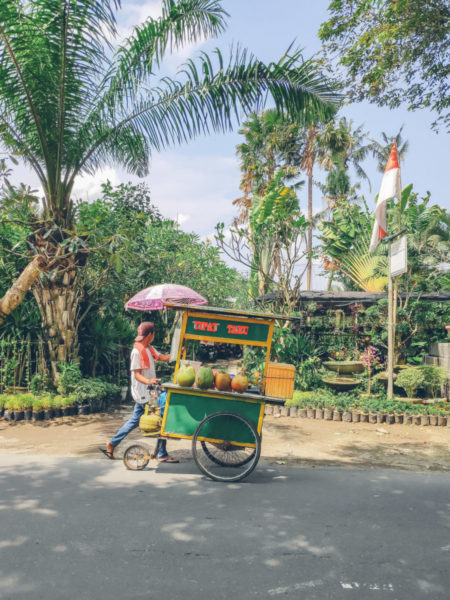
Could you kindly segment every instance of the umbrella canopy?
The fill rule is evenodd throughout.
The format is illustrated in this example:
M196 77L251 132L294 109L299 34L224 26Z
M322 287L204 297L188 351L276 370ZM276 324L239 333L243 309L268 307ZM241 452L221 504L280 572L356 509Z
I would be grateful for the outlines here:
M125 309L135 309L144 311L155 310L160 310L164 308L164 303L169 302L183 304L187 304L200 305L207 304L207 300L193 290L185 286L174 284L159 284L147 288L139 292L128 301L125 305Z

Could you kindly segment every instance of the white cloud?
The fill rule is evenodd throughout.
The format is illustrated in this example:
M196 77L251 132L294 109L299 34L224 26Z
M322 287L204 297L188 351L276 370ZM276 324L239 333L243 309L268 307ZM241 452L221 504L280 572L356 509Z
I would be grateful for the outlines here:
M109 180L113 186L118 185L121 181L116 170L113 168L105 168L98 171L93 175L82 175L77 178L73 189L72 196L75 199L85 201L92 201L101 195L101 184Z
M190 215L185 215L181 213L177 215L176 220L178 224L178 225L182 226L181 225L192 218L191 217Z

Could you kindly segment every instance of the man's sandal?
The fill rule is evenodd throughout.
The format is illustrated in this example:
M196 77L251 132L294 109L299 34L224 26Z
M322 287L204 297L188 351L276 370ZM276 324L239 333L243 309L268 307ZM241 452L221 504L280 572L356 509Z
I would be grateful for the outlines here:
M103 448L98 448L98 450L102 452L108 459L114 460L114 457L113 452L111 452Z
M164 456L166 457L157 458L158 462L177 463L181 462L177 459L171 456Z

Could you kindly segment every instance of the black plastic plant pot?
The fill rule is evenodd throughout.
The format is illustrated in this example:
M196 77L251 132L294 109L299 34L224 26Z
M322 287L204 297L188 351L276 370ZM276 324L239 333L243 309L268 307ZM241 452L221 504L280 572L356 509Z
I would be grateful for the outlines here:
M78 408L78 414L83 415L88 415L90 411L90 409L89 405L79 405Z
M32 410L25 410L24 413L24 417L25 421L31 421L32 417Z
M23 410L21 411L15 411L14 414L14 419L16 422L24 420L24 412Z
M59 407L55 408L53 408L53 418L58 418L62 416L62 409Z
M44 410L44 420L51 420L53 417L53 410L51 409L46 409L48 410Z
M73 414L73 407L67 407L69 406L62 408L62 414L64 417L68 416L72 416Z
M39 421L43 420L43 411L34 412L33 410L32 417L33 421Z

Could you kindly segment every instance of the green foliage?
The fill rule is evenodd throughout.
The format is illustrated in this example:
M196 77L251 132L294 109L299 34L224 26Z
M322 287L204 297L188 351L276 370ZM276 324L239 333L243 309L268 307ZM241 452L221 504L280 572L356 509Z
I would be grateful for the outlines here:
M423 385L425 386L428 396L433 398L437 397L440 392L442 384L446 381L447 375L444 368L436 365L422 365L420 369L424 377Z
M448 22L450 15L448 3L443 0L424 2L420 0L382 0L351 1L333 0L329 6L330 19L321 25L319 36L330 59L336 57L345 70L341 78L350 99L359 101L364 99L394 108L405 102L410 110L428 107L447 118L446 110L449 104L447 82L449 71L448 63L445 59L448 49Z
M411 368L403 369L399 373L395 382L396 385L404 389L408 397L413 397L419 387L424 383L425 379L424 374L421 369L412 367Z
M82 376L79 363L60 363L59 365L60 375L58 387L58 393L64 395L74 392L77 387L82 381Z
M385 393L362 396L355 392L339 393L328 390L319 389L314 391L303 391L295 390L292 399L286 400L285 405L303 408L325 408L330 410L347 411L355 411L366 414L370 413L393 414L419 414L450 415L450 405L446 402L440 402L430 405L421 403L412 404L394 399L389 399Z

